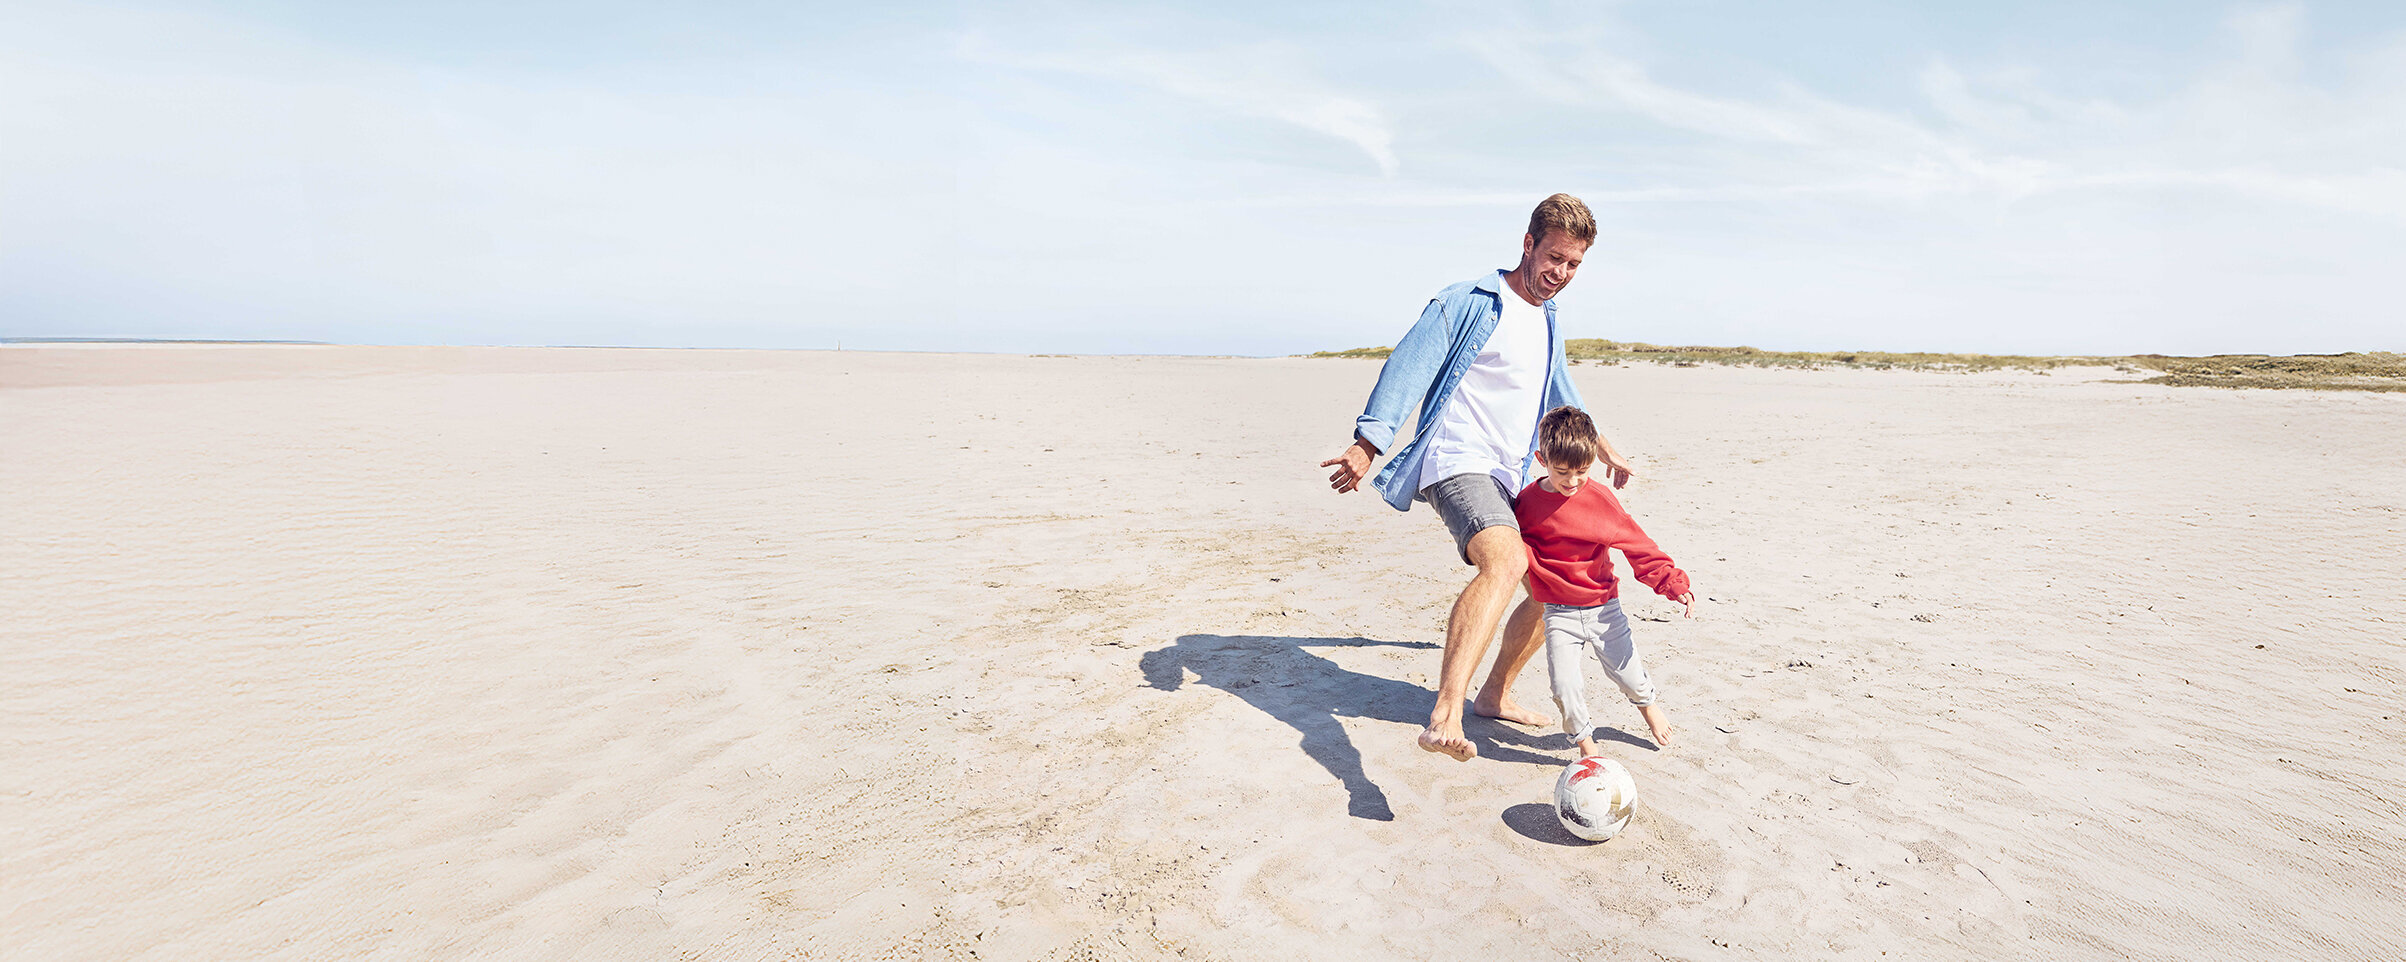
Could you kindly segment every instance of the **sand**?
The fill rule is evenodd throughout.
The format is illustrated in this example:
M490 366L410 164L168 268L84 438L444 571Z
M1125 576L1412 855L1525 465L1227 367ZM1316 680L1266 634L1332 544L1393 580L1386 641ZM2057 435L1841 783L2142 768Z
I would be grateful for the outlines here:
M1361 361L589 350L0 347L0 953L12 959L1571 958L2406 958L2406 395L2214 390L2115 383L2110 372L1976 374L1579 366L1575 374L1609 434L1643 469L1623 499L1708 598L1692 623L1651 595L1630 604L1679 737L1659 752L1599 677L1591 703L1644 800L1623 838L1574 844L1543 804L1570 748L1559 731L1474 724L1482 758L1464 765L1418 751L1445 610L1466 576L1432 514L1327 491L1322 478L1379 366ZM1541 663L1518 681L1522 701L1547 705Z

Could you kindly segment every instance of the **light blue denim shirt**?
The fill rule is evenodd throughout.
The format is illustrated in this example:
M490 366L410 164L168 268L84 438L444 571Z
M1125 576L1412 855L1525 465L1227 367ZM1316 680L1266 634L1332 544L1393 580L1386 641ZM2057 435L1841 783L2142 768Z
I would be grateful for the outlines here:
M1491 271L1481 278L1448 286L1433 299L1384 364L1361 417L1357 418L1355 436L1388 453L1401 423L1417 402L1420 414L1412 442L1393 456L1372 481L1389 505L1406 512L1414 499L1426 434L1485 345L1500 319L1503 291L1501 274ZM1550 299L1543 304L1548 328L1550 368L1542 411L1565 405L1585 407L1567 371L1563 343L1555 323L1555 305ZM1535 450L1537 424L1531 422L1525 452ZM1532 459L1525 453L1519 470L1526 478Z

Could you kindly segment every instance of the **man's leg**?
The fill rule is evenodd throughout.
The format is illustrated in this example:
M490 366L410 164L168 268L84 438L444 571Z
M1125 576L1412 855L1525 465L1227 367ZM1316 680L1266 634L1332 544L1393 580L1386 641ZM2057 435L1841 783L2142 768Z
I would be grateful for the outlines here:
M1479 572L1457 598L1449 617L1437 699L1427 728L1418 739L1422 749L1446 754L1464 762L1478 754L1475 747L1462 732L1461 714L1470 676L1484 656L1508 602L1526 570L1526 551L1517 529L1499 524L1479 531L1469 540L1465 551ZM1529 653L1520 653L1524 663Z
M1511 687L1518 674L1543 646L1545 634L1543 619L1544 606L1532 597L1527 597L1515 608L1506 623L1502 643L1488 677L1473 702L1473 712L1481 716L1532 726L1547 726L1552 720L1544 715L1520 706L1511 699Z

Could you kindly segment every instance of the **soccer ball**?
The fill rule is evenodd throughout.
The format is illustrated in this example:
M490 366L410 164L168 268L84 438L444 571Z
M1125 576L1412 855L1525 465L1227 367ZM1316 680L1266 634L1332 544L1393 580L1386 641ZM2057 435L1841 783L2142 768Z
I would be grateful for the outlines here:
M1598 756L1587 756L1568 766L1558 779L1555 788L1555 808L1564 828L1577 837L1592 841L1604 841L1613 838L1626 827L1634 811L1636 790L1633 779L1619 762Z

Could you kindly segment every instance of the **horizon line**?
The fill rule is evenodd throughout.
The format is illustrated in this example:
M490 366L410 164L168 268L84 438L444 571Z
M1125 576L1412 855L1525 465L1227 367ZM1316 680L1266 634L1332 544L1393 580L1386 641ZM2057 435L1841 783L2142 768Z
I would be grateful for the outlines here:
M952 350L881 348L847 350L841 347L763 347L620 344L419 344L343 342L293 339L0 336L0 344L21 345L123 344L261 346L305 346L395 348L734 351L806 351L828 353L962 354L1000 356L1055 357L1175 357L1251 359L1384 359L1367 352L1392 350L1387 346L1281 354ZM1749 346L1649 346L1685 350L1753 350L1779 354L1824 353L1944 354L1970 357L2129 358L2199 359L2232 357L2309 358L2375 354L2406 353L2380 350L2360 350L2287 354L2231 353L2188 355L2149 353L2113 354L1994 354L1960 351L1897 351L1881 349L1828 349L1816 351L1768 350Z

